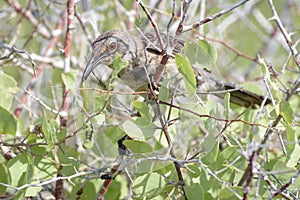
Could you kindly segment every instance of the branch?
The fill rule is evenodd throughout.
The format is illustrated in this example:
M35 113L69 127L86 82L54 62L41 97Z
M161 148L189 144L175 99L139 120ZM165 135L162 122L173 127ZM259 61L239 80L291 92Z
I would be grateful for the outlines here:
M17 2L13 0L6 0L6 3L12 7L16 12L20 14L25 18L35 27L37 32L43 36L47 38L50 38L52 34L43 26L40 23L34 16L30 10L24 10L22 6Z
M299 69L300 69L300 59L298 58L298 54L299 54L293 43L291 38L287 31L283 25L280 19L273 3L273 0L268 0L273 14L273 17L269 19L271 19L275 21L283 36L284 37L287 44Z
M207 23L219 17L228 13L249 1L250 0L243 0L233 5L232 6L232 7L225 9L219 12L214 14L211 16L197 22L191 25L184 27L183 28L182 32L186 32L191 30L197 28L203 24Z

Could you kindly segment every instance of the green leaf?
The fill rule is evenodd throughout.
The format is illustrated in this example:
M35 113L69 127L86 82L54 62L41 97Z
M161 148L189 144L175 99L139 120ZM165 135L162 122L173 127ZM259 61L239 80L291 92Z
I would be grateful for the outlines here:
M120 198L121 194L121 185L122 187L121 183L115 180L109 185L109 186L108 190L104 197L104 199L108 199L106 200L113 199L111 200L116 199L114 200L121 199L127 199L125 198ZM95 194L95 197L93 198L89 197L91 198L80 198L83 199L97 199ZM96 194L96 191L95 192Z
M60 76L62 76L62 79L67 91L69 91L69 90L73 92L71 93L75 93L74 90L75 83L77 72L78 74L78 70L71 70L70 72L64 73Z
M192 165L185 166L187 167L187 171L190 177L193 178L198 178L200 176L201 172L201 170L198 165L194 164Z
M203 143L204 147L204 148L207 153L202 159L203 163L207 164L211 164L216 162L218 156L219 150L219 143L213 135L214 134L209 134L205 139Z
M28 188L27 188L25 193L24 196L27 197L34 197L38 195L36 194L42 190L42 187L30 187ZM37 184L39 184L38 181Z
M162 190L164 185L165 185L165 181L163 177L160 175L156 173L152 173L150 174L146 174L135 179L133 184L134 192L137 196L145 198L146 197L148 198L146 199L152 198L158 195Z
M0 163L0 174L1 174L0 178L0 182L6 184L7 184L9 180L8 173L6 166L2 163ZM0 194L2 194L6 191L6 187L2 185L0 185Z
M189 96L191 96L195 94L196 90L196 80L194 72L192 67L190 63L187 58L180 54L176 54L175 59L176 64L180 73L182 74L186 89L187 89L188 95Z
M225 119L228 119L229 118L230 104L230 93L228 92L226 92L226 94L224 98L224 111Z
M27 164L28 162L27 169L26 178L26 182L31 182L32 179L34 174L34 166L33 159L34 159L32 155L28 153L27 156Z
M58 160L57 163L58 161L61 167L62 165L61 174L62 172L65 176L69 176L72 175L77 172L76 170L78 169L80 164L77 159L79 158L80 152L76 152L74 148L69 147L65 147L64 150L64 152L60 151L59 150L55 156L57 156Z
M140 140L145 140L145 137L142 131L136 124L129 120L127 120L127 121L123 123L121 127L123 130L129 137Z
M102 94L96 93L94 98L92 102L93 102L93 104L95 112L97 112L101 110L103 110L104 113L105 111L105 109L103 109L103 106L105 106L107 101L108 101L107 97L108 98L107 94Z
M190 199L204 200L204 192L202 186L198 183L192 183L191 186L185 186L186 194L189 200Z
M48 122L46 112L44 112L44 119L42 125L42 130L45 136L45 138L50 149L52 149L57 141L57 135L59 126L55 120L51 119Z
M280 103L280 113L284 119L288 124L291 124L293 121L293 115L294 117L293 113L294 113L290 105L287 101L283 100Z
M238 198L241 197L242 197L243 192L243 188L241 187L233 186L235 187L226 187L221 190L219 196L220 198L218 199L223 200L233 200L237 199L237 200L241 198ZM237 196L231 191L235 191L239 196Z
M83 192L80 196L80 199L96 199L97 197L97 191L96 186L103 184L103 183L98 180L90 180L92 181L88 181L86 185L85 184ZM78 185L77 184L75 188L74 186L72 193L68 198L69 199L76 199L78 196L78 194L76 194L78 191L80 186ZM108 191L109 193L110 188L109 186L107 193ZM111 198L106 198L106 195L104 199L109 199ZM115 181L112 181L112 183L113 185ZM118 190L116 190L116 193L118 193Z
M13 115L4 108L0 106L0 134L9 134L15 136L17 128L17 124L16 120Z
M147 143L142 141L136 140L125 140L123 143L128 149L132 151L132 153L137 153L135 154L142 153L149 153L153 151L153 148Z
M112 74L112 78L115 79L119 77L117 76L120 71L124 68L128 66L128 61L123 60L120 56L119 54L116 54L115 58L112 64L113 68L114 68L114 70Z
M195 120L204 120L195 114L208 114L207 110L198 103L194 103L191 102L187 103L182 103L180 108L187 109L187 111L184 110L180 111L181 118L183 121L186 120L194 119ZM194 113L189 112L189 111L193 111Z
M285 125L286 127L286 133L288 142L287 143L287 149L286 166L289 167L296 167L300 158L300 148L298 143L298 139L294 129L293 129L291 125L286 123Z
M215 65L217 58L217 52L214 46L210 45L208 41L206 40L200 40L198 44L197 44L193 42L186 42L184 46L184 50L185 54L189 59L191 64L199 63L205 67L211 67L214 65Z
M152 121L152 117L150 116L149 109L148 105L140 101L135 101L134 100L133 105L138 111L141 116L139 117L134 121L137 126L142 126L142 127L150 125L150 124Z
M281 182L285 183L289 182L292 177L297 173L298 169L294 167L287 167L286 164L285 158L280 158L282 159L278 159L270 160L268 167L269 166L268 170L276 172L277 171L283 171L286 173L280 173L276 174L276 178ZM298 179L297 179L292 182L294 183L289 186L289 189L294 189L298 190L300 187L300 180Z
M261 69L263 73L263 77L267 79L268 80L270 80L270 74L268 69L267 64L266 64L264 59L260 58L259 54L258 56L258 60L261 66Z
M162 101L168 101L170 98L170 81L172 81L168 78L164 78L163 83L162 81L161 85L159 89L159 92L158 99Z
M27 153L23 153L21 154L20 154L10 160L9 160L7 165L10 176L11 183L10 184L14 186L19 186L25 183L26 176L28 163L27 162Z
M149 153L153 151L153 149L148 143L138 140L126 140L122 143L133 153Z
M16 80L12 77L6 74L0 74L0 97L1 95L0 102L0 106L4 107L5 108L10 109L12 104L13 98L14 97L13 94L14 94L18 91L17 84Z

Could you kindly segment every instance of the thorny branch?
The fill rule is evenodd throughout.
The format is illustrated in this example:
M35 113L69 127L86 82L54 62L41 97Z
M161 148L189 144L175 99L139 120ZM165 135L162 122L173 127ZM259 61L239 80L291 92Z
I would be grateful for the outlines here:
M298 67L300 66L299 60L297 57L298 53L294 46L294 45L287 31L283 25L278 15L272 0L269 0L269 4L273 14L273 17L270 19L274 19L282 34L286 40L291 52ZM283 118L283 117L280 113L275 119L269 129L267 129L263 139L260 146L256 151L256 155L259 155L263 149L264 144L266 144L269 140L269 139L273 132L275 127L276 127ZM287 101L289 101L291 97L295 94L295 91L299 88L300 84L300 75L295 81L291 88L288 90L287 95L285 99ZM276 196L283 192L290 186L293 181L290 181L283 186L278 190L275 192ZM244 182L249 176L250 172L250 165L248 165L248 167L244 174L243 178L240 181L238 185L242 185ZM296 178L300 177L299 176L299 171L295 177ZM281 195L285 198L284 194Z

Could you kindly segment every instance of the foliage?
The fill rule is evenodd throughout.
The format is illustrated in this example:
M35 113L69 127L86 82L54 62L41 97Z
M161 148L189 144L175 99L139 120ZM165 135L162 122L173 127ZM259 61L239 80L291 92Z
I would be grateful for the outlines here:
M262 1L250 1L235 7L237 1L190 1L163 1L156 5L154 1L113 1L79 1L75 5L70 1L29 1L5 0L0 3L1 20L0 25L0 64L1 68L0 81L0 198L23 199L27 197L73 199L127 199L240 199L255 198L270 199L279 197L290 199L296 198L300 188L299 151L300 124L299 69L300 63L297 52L299 33L299 20L296 20L300 5L299 1ZM154 21L161 33L170 28L170 35L179 36L185 39L184 53L174 55L175 62L170 61L166 67L166 71L173 65L179 73L178 77L172 77L166 73L158 91L132 92L118 77L118 72L129 65L118 54L111 67L99 65L85 83L81 83L82 71L87 62L91 41L100 33L113 29L130 29L132 34L138 34L136 30L153 32ZM194 74L194 68L204 68L215 75L219 81L236 82L245 89L268 98L273 104L254 109L241 107L230 103L232 96L229 91L223 91L224 99L218 99L208 92L199 92ZM179 79L183 82L180 93L173 92ZM198 28L199 16L216 16L205 20ZM143 7L149 11L152 20L144 13ZM223 8L233 8L232 12L225 13ZM180 32L180 24L186 32ZM176 17L170 21L173 12ZM292 31L293 37L289 38Z

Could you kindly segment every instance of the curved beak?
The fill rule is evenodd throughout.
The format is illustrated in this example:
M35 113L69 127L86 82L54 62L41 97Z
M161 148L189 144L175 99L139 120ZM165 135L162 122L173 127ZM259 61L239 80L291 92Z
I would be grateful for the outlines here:
M102 63L105 57L106 56L102 56L96 59L95 58L94 54L92 54L91 57L86 66L82 76L82 82L84 82L88 77L93 70L97 67L99 63Z

